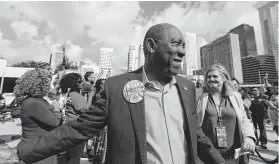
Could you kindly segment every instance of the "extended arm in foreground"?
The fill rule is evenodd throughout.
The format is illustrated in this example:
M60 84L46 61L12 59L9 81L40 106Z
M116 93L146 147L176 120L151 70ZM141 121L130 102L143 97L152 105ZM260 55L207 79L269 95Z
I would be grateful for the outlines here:
M106 123L106 118L107 114L106 109L106 99L101 99L96 102L94 106L90 108L87 112L81 115L77 120L69 122L49 132L43 136L35 136L28 139L24 141L26 146L22 146L19 144L18 150L19 158L27 163L33 163L67 150L87 140L92 137L105 127Z

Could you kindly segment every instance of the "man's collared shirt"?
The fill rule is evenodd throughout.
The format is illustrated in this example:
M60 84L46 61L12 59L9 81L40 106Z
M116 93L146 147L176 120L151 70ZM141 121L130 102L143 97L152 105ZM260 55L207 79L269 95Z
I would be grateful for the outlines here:
M187 141L184 132L184 114L180 99L176 85L176 81L174 77L172 78L171 82L163 86L157 81L149 81L146 75L144 67L143 68L143 82L145 86L144 102L145 106L146 127L147 153L147 164L188 164L189 159L188 154L189 154Z

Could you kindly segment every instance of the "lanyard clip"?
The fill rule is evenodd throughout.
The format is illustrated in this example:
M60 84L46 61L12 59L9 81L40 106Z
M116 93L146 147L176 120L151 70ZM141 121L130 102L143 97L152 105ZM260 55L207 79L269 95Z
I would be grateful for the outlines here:
M222 117L219 117L218 115L218 119L217 123L220 128L222 125L222 121L223 123Z

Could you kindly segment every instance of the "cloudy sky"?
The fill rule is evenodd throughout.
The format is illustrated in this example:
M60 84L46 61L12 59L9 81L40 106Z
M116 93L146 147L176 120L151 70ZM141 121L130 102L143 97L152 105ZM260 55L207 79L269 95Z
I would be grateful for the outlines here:
M175 25L185 32L190 32L195 33L200 37L204 37L207 41L211 41L220 36L225 34L231 29L243 23L254 26L257 44L258 53L262 55L263 51L262 39L258 11L254 6L256 2L176 2L139 2L135 1L127 2L54 2L0 2L0 57L7 59L9 64L15 63L21 61L31 60L44 61L48 62L50 53L60 51L61 44L67 43L67 53L72 61L80 58L83 61L98 64L100 47L109 47L114 48L113 65L114 68L121 68L127 66L127 59L128 49L130 44L141 44L145 33L149 27L158 23L167 22Z

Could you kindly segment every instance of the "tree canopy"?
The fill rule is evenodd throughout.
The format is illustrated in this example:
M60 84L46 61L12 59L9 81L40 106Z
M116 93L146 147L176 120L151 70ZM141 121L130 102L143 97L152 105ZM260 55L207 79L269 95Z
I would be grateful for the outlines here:
M65 56L65 62L64 60L65 66L64 64L64 69L72 69L77 70L78 68L78 66L73 63L75 62L70 62L67 56ZM63 62L60 62L62 63L58 64L55 70L55 72L63 70Z
M19 67L34 68L40 68L44 69L48 67L49 67L49 63L45 62L38 61L28 60L30 61L25 61L13 64L12 67Z

